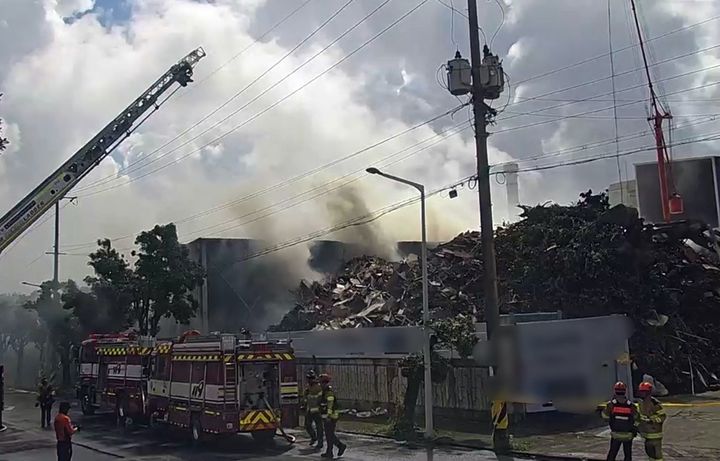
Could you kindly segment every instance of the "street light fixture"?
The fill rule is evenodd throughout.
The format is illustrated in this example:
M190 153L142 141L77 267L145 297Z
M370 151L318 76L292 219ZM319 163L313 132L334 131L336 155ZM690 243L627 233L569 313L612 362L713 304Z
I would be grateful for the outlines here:
M25 281L22 281L21 284L23 285L30 286L38 288L42 288L42 285L29 282Z
M420 192L421 202L421 232L422 236L421 249L422 289L423 321L423 329L424 335L423 348L424 362L425 434L426 438L432 438L434 430L433 419L433 405L432 392L431 367L430 324L428 285L427 252L426 220L425 197L425 189L422 184L411 181L389 174L385 173L374 167L366 168L366 173L382 176L388 179L408 185L415 188Z

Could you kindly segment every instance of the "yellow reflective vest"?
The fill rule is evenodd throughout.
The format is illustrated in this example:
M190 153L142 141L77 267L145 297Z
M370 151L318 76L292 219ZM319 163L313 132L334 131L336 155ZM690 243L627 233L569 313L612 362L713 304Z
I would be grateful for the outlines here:
M322 397L323 391L319 384L310 384L305 390L304 395L305 403L305 407L307 412L313 414L320 413L320 402Z
M638 427L641 436L646 439L661 439L663 435L662 434L663 424L667 416L661 402L653 397L649 398L651 399L643 400L638 404L640 416L639 417L640 421Z
M336 399L334 392L331 386L324 389L321 401L322 414L327 417L331 419L335 420L339 419L339 406Z

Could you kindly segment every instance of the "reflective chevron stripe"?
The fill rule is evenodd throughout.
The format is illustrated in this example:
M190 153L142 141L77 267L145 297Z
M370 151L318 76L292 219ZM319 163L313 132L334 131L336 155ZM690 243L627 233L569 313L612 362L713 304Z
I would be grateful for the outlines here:
M172 348L172 343L163 343L155 346L154 351L155 353L160 354L166 354L170 352Z
M185 354L181 355L172 355L172 361L221 361L223 357L219 354Z
M271 410L251 410L241 415L239 426L240 431L251 432L261 430L272 429L277 427L278 419L272 412Z
M238 361L259 361L276 360L285 361L294 360L294 355L290 353L263 353L261 354L238 354Z
M135 355L149 355L153 349L149 347L129 346L131 347L119 346L114 346L110 347L99 347L97 351L99 355L110 356Z

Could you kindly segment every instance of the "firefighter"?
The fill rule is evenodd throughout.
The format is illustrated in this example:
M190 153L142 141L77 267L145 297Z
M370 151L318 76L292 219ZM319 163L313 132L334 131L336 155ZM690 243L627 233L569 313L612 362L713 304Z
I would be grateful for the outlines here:
M645 451L649 459L656 461L663 461L662 450L663 424L666 418L666 414L661 402L652 396L653 385L649 382L645 381L639 384L638 395L641 400L638 405L639 409L639 422L638 429L645 442Z
M615 461L617 455L622 445L625 460L630 461L632 458L632 443L634 438L637 434L638 412L637 406L626 397L627 387L624 382L618 381L614 386L614 398L607 402L602 412L603 418L609 420L609 425L611 432L611 436L610 447L606 459L608 461Z
M51 411L54 400L55 392L52 385L48 383L47 378L42 378L38 390L37 400L35 406L41 408L41 428L51 428Z
M71 439L73 434L79 430L78 426L73 426L68 414L70 409L70 402L61 402L59 406L59 411L54 421L54 427L56 435L57 445L57 461L71 461L72 455L72 444Z
M331 377L327 374L321 374L319 378L322 389L321 406L322 417L324 424L325 434L327 445L327 449L325 453L321 455L324 458L333 458L333 448L338 447L338 457L342 456L346 450L347 446L338 439L336 435L336 429L339 416L339 406L335 396L334 391L330 383Z
M305 428L311 439L309 444L312 446L317 443L316 449L322 449L324 444L324 437L323 422L320 410L320 402L323 391L318 381L314 370L310 370L306 375L307 383L304 392L305 418Z

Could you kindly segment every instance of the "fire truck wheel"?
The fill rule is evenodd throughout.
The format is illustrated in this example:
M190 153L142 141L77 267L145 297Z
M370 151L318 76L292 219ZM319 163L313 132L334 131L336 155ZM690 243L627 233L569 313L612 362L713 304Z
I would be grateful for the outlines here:
M203 437L203 432L201 424L198 416L193 416L191 422L190 427L190 431L191 441L193 446L197 446L201 444Z
M266 445L272 442L276 434L275 428L271 430L267 430L255 431L251 432L253 439L260 444Z

